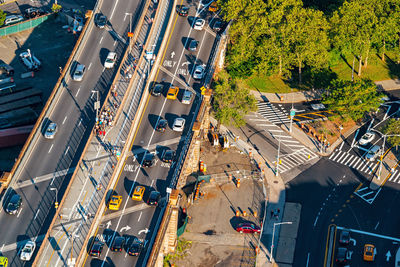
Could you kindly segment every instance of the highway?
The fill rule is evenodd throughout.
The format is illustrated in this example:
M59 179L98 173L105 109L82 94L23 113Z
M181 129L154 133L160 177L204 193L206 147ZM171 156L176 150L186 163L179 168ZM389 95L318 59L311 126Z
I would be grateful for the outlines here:
M168 39L167 48L162 53L163 58L159 67L155 81L164 83L164 92L160 97L148 96L146 109L143 114L131 148L133 155L127 158L123 170L119 175L114 191L122 196L123 200L119 211L113 211L107 210L103 217L102 222L96 232L96 237L105 242L104 250L98 259L87 256L84 266L141 266L144 262L144 255L147 250L151 249L148 245L156 222L160 212L160 208L146 205L141 201L135 201L130 198L135 187L139 185L146 187L143 200L147 201L150 190L156 190L161 192L162 197L160 205L166 205L166 189L170 183L172 173L175 163L169 164L161 162L161 153L166 149L172 149L179 155L183 141L187 138L191 123L194 119L194 111L200 99L200 88L203 81L195 81L192 76L193 63L208 64L211 52L216 35L207 25L213 21L215 14L208 12L206 8L199 9L197 2L190 5L190 12L188 18L176 16L173 22L173 26L170 36L163 37ZM132 257L127 254L126 249L136 238L144 242L145 248L139 257ZM206 19L207 23L204 29L200 31L194 30L191 25L197 10L201 10L200 16ZM113 240L117 236L124 236L127 244L122 252L112 252L110 248ZM181 104L182 93L187 86L191 90L196 91L197 95L191 105ZM156 153L156 166L142 169L141 164L146 153ZM171 128L176 117L183 117L186 121L186 126L183 133L175 132ZM165 96L170 84L178 86L180 90L177 100L167 100ZM199 43L197 52L190 52L185 47L187 37L196 39ZM155 127L159 119L165 119L169 122L165 133L156 132ZM176 12L174 7L172 12Z
M10 266L29 266L30 262L26 263L20 261L18 251L28 238L39 243L46 232L55 210L54 203L57 194L57 201L61 200L62 194L75 167L95 121L95 113L93 109L93 104L96 99L96 94L91 91L98 91L101 99L104 98L114 77L117 66L112 69L105 69L103 63L109 51L116 51L120 57L126 44L124 39L129 23L129 17L124 14L128 12L135 13L140 1L115 1L103 1L100 10L109 18L109 25L104 29L93 27L92 31L88 32L89 36L82 52L76 60L87 67L82 82L72 81L70 69L63 81L62 96L48 119L58 124L58 132L53 140L47 140L42 135L36 143L21 173L13 178L11 186L7 191L3 199L0 211L0 249L3 255L8 257ZM22 198L22 207L16 216L5 214L4 209L7 204L7 199L16 191ZM41 126L41 131L45 131L45 126Z

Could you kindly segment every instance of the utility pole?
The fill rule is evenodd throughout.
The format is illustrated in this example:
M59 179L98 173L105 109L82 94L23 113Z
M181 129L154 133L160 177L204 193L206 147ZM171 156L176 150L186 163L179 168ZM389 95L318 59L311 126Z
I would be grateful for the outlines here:
M57 209L59 204L58 201L58 189L54 187L51 187L50 189L51 191L55 191L55 208Z

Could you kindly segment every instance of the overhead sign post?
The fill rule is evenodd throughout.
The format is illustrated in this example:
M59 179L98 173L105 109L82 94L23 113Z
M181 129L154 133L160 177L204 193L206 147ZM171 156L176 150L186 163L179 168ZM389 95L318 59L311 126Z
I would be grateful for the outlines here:
M290 111L290 128L289 130L291 134L292 130L293 119L296 113L296 110L292 108Z
M153 59L153 52L151 51L146 51L146 59L149 60Z

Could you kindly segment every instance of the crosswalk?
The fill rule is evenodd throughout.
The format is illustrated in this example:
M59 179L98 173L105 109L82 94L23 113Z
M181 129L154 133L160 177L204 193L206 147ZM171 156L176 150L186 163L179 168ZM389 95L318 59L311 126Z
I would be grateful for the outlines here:
M290 123L289 115L287 111L281 106L277 105L277 106L269 102L261 101L257 103L258 111L258 113L272 123L277 124L281 124Z
M396 169L390 176L388 180L389 182L398 183L400 184L400 173L399 169Z
M364 185L357 189L354 193L356 195L365 201L369 204L372 204L380 192L382 188L381 187L377 190L373 190L368 187L370 186Z
M331 160L347 166L349 167L368 174L372 174L376 169L379 165L375 162L371 162L367 161L363 158L357 155L351 154L347 152L339 150L335 150L330 156L329 159Z
M259 112L251 113L250 114L246 116L246 120L257 128L269 134L274 139L280 143L282 149L280 156L280 163L278 167L278 172L283 173L288 171L296 167L306 163L320 156L313 152L291 136L291 135L281 129L281 127L272 122L264 116ZM275 167L277 163L275 160L273 163ZM282 151L286 151L286 153L282 153ZM277 109L277 114L279 113Z

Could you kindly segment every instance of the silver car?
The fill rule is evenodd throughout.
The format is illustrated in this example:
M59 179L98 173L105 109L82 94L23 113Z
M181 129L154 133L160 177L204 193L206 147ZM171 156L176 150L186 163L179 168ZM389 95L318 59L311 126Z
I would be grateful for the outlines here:
M44 135L45 138L48 139L54 139L55 135L57 132L57 124L53 122L51 123L50 123L46 130L45 134Z
M182 98L182 103L185 104L190 104L192 100L193 96L193 93L190 91L189 90L185 90Z
M173 124L173 128L172 126L173 131L182 132L184 128L185 124L185 120L186 119L178 117L180 118L176 118Z
M72 77L74 81L82 81L85 71L85 65L81 64L77 64L77 65L73 74L73 77Z
M380 146L376 145L372 146L371 148L367 153L365 157L366 159L370 161L374 161L378 155L379 155L381 151Z
M202 79L204 75L205 67L204 65L197 65L195 68L194 72L193 73L193 78L199 80L201 80Z

